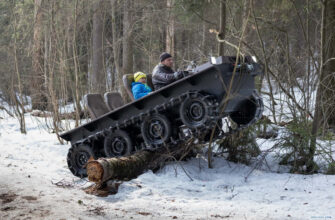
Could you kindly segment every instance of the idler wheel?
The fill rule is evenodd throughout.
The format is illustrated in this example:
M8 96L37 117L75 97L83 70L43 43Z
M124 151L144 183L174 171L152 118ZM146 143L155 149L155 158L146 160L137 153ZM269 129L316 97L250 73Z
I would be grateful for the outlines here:
M172 131L171 124L168 118L165 116L161 114L155 114L146 118L145 118L141 125L141 132L145 143L153 147L158 147L168 141L171 135Z
M79 144L81 145L75 146L75 145L70 148L68 152L67 159L68 166L71 172L76 176L82 178L87 176L85 166L90 157L96 158L95 157L93 151L90 147L90 146L83 144Z
M112 133L111 133L105 138L104 143L104 151L107 157L117 157L129 155L132 149L132 141L128 134L128 133L123 130L116 130Z

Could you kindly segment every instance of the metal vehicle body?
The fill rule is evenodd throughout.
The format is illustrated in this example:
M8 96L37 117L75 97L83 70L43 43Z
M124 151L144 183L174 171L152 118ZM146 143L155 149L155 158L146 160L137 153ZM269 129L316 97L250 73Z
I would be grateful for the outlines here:
M183 140L181 127L187 128L194 134L206 133L217 125L222 118L228 117L237 124L238 128L248 127L261 117L263 109L263 103L255 89L255 76L261 73L259 65L253 61L251 57L245 57L235 68L236 57L218 57L214 62L208 62L195 68L191 74L167 86L155 91L144 97L109 112L86 124L61 134L62 138L71 142L72 146L69 151L67 160L69 168L74 175L82 177L86 175L85 165L89 157L115 157L128 155L143 148L156 148L168 144L174 144Z

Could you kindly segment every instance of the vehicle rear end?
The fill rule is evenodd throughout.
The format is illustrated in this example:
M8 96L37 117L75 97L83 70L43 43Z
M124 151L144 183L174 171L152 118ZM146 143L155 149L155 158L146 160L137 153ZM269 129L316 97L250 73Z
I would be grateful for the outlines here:
M236 57L231 57L228 56L224 57L220 57L213 62L220 74L221 89L223 96L220 105L222 115L227 116L227 115L237 124L242 127L246 127L252 124L262 116L263 108L263 102L260 96L259 96L255 87L255 77L262 74L261 70L258 64L249 56L236 60Z

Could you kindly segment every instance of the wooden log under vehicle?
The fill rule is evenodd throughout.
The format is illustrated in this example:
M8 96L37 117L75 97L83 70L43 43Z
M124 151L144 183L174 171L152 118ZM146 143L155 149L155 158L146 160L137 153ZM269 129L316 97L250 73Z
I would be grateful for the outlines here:
M101 183L105 182L109 180L127 180L135 178L139 175L143 173L148 170L156 170L162 167L167 160L181 160L188 156L190 156L191 152L194 147L193 142L192 138L182 145L177 145L174 147L166 148L162 148L158 150L153 151L147 150L143 150L129 156L116 158L101 158L97 160L92 160L87 163L86 168L87 173L89 181L97 183Z
M89 181L93 182L98 183L104 182L110 179L116 179L120 180L127 179L131 179L136 177L142 173L147 169L148 165L154 158L156 152L148 151L140 151L128 157L112 158L102 158L97 160L89 161L87 164L86 168Z

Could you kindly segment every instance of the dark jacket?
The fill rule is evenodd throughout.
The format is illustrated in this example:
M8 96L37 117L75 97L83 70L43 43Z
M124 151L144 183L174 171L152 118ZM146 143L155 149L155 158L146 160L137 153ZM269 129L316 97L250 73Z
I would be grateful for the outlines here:
M138 82L132 82L132 92L135 99L136 100L144 96L145 96L152 91L150 87L146 84Z
M158 64L154 69L152 75L152 81L155 90L159 89L175 81L176 81L173 69L162 64Z

